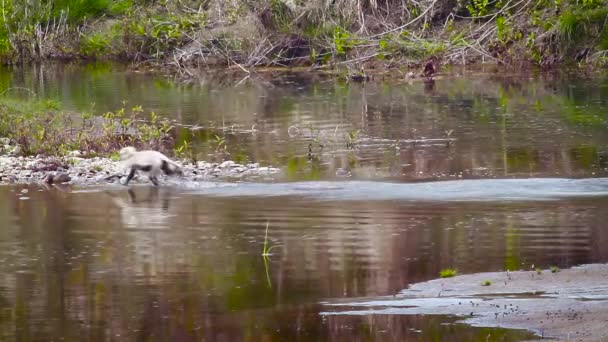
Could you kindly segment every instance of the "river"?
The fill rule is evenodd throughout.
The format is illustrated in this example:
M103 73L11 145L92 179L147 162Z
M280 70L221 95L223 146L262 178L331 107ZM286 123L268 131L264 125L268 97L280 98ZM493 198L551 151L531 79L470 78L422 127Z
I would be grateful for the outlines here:
M516 74L458 70L431 85L395 80L354 83L316 74L268 72L246 76L210 75L185 84L163 76L104 65L47 65L1 70L0 79L5 96L56 100L64 110L96 114L137 106L178 121L177 142L188 141L198 159L213 161L232 160L281 167L283 178L255 183L202 182L196 185L175 184L157 189L140 184L128 189L115 185L46 190L36 185L0 186L0 322L2 340L202 341L270 340L383 340L486 340L515 341L530 338L530 334L516 330L472 327L454 322L454 317L419 315L320 316L324 302L397 294L410 284L437 278L441 269L453 268L462 273L572 266L585 263L608 262L608 230L608 80L566 74ZM263 257L264 247L272 249Z

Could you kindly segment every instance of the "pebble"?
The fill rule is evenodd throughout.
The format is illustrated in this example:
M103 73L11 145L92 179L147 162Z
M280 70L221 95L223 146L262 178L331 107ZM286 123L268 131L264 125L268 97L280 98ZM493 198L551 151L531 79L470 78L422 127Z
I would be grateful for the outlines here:
M222 169L235 166L236 165L238 165L234 162L229 160L230 161L226 161L222 163L221 163L219 167Z
M78 151L71 151L68 157L61 159L55 157L33 156L26 157L22 156L0 155L0 183L39 183L46 182L52 184L68 182L72 184L101 184L108 183L107 176L120 175L124 178L126 174L119 164L111 159L98 157L90 158L81 158L82 152ZM266 166L260 167L258 163L241 164L228 160L221 163L213 163L202 161L195 163L178 162L183 166L184 178L193 181L207 181L211 179L230 179L274 175L282 173L280 169ZM133 182L148 182L147 177L139 177Z

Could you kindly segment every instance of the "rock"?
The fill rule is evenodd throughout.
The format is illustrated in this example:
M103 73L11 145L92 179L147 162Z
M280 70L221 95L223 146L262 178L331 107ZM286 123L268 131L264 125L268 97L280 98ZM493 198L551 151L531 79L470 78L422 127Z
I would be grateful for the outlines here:
M11 153L12 155L17 156L22 154L22 150L23 150L21 146L19 145L15 145L12 150ZM20 158L22 158L21 156Z
M82 157L82 152L78 150L75 150L70 152L69 151L68 156L73 157Z
M342 168L340 168L336 170L336 176L341 177L350 177L351 175L352 174L348 171Z
M227 161L226 161L220 164L219 167L222 169L230 167L233 167L236 163L233 161L229 161L231 160Z
M5 145L5 147L9 145L10 145L10 139L6 137L2 137L1 139L0 137L0 143L1 145Z

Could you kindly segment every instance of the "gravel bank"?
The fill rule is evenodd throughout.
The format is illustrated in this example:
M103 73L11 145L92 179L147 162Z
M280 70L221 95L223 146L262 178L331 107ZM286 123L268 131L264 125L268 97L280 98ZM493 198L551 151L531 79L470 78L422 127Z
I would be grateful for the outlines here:
M108 158L95 157L91 158L80 158L78 153L74 151L73 156L63 158L47 157L28 157L0 156L0 184L29 183L43 183L50 177L61 175L60 180L70 179L67 183L77 185L100 184L111 182L108 177L114 175L122 175L122 182L127 173L121 169L119 163ZM220 163L201 162L195 164L180 162L183 167L184 179L192 181L229 180L262 180L273 179L281 175L281 169L261 166L257 163L247 164L239 164L232 161L227 161ZM133 179L132 183L148 183L148 178L139 176Z

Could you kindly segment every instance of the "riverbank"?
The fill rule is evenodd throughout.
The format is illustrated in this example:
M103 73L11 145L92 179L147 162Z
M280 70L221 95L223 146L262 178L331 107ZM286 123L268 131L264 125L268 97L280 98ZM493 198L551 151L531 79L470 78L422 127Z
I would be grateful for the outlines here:
M0 156L0 184L66 184L81 185L104 184L118 181L123 182L127 174L120 166L118 162L110 158L97 157L89 158L77 157L82 154L78 151L73 151L70 156L61 158L53 157L32 156L26 157ZM240 164L230 161L219 163L198 162L194 163L181 160L183 175L180 179L193 182L200 181L223 180L267 180L280 175L282 171L277 168L260 166L258 163ZM132 183L150 183L146 176L140 176L133 179Z
M4 23L0 27L0 59L5 63L13 63L46 60L116 60L133 62L139 67L146 65L170 66L189 76L197 69L213 66L228 66L247 72L253 68L265 66L293 67L304 66L320 69L340 69L352 76L364 76L368 70L387 69L428 74L441 69L443 65L456 64L489 63L549 67L565 64L606 66L608 46L607 6L605 0L565 1L421 1L413 2L391 1L359 1L351 0L298 2L290 0L271 0L255 2L241 0L193 2L189 1L95 0L84 5L80 2L67 0L56 4L41 4L30 8L28 3L10 0L3 3Z
M479 273L439 279L414 284L394 298L344 304L332 304L332 311L326 312L327 315L409 314L440 315L455 315L461 317L464 323L482 327L498 327L530 330L542 338L550 338L561 341L602 341L608 338L607 320L608 314L608 286L604 283L608 276L608 264L591 264L564 270L560 269ZM339 310L342 305L355 308L347 310Z

